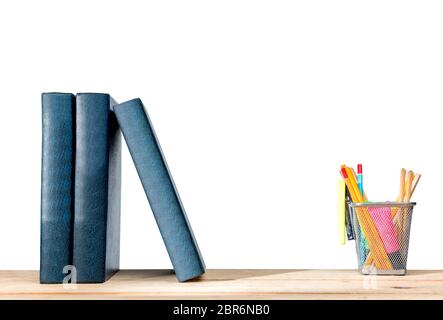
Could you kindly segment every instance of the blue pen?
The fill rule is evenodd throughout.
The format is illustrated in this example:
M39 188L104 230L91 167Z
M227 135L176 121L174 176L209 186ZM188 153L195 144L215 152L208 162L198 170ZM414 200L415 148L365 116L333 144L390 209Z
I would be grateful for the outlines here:
M358 187L360 191L362 196L364 197L363 184L362 164L358 164L357 169L357 177Z
M365 260L366 260L367 254L366 248L367 246L366 242L363 236L363 234L360 229L360 238L359 245L361 254L360 256L361 260L360 261L361 265L363 265ZM363 182L363 179L362 164L358 164L357 167L357 181L359 190L363 198L364 198Z

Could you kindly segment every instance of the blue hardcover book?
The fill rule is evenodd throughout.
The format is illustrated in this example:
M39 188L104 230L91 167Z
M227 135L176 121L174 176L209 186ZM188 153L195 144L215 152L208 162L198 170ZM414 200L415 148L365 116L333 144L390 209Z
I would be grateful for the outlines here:
M121 166L121 136L113 109L114 101L110 95L98 93L79 93L76 98L76 144L74 225L73 248L73 264L76 269L77 283L100 283L105 281L119 269L120 235Z
M61 283L66 275L63 268L72 264L72 230L74 183L75 131L75 95L68 93L42 93L42 156L41 179L41 235L40 258L40 283Z
M144 189L167 250L179 281L185 281L201 275L205 272L205 266L186 214L173 181L150 120L140 99L134 99L115 106L115 113Z

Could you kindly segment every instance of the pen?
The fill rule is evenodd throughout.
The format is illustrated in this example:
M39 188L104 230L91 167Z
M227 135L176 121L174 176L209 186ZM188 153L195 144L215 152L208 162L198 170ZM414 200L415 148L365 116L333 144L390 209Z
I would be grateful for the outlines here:
M363 179L362 164L358 164L357 167L357 172L358 186L361 194L364 195L363 184Z

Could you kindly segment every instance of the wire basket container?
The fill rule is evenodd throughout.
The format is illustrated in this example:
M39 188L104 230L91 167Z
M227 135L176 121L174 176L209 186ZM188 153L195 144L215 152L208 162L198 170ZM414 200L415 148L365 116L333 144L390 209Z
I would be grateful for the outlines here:
M407 268L407 261L410 233L411 222L413 209L416 203L385 202L369 203L356 203L348 202L347 208L350 212L355 240L358 259L358 266L361 273L367 275L405 275Z

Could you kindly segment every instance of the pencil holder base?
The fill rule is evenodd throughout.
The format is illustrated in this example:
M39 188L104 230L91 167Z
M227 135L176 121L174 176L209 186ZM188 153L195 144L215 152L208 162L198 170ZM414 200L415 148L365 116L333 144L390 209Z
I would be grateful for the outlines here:
M406 275L407 271L406 269L396 270L383 270L377 269L371 266L369 267L363 267L365 268L359 270L362 275L387 275L402 276Z

